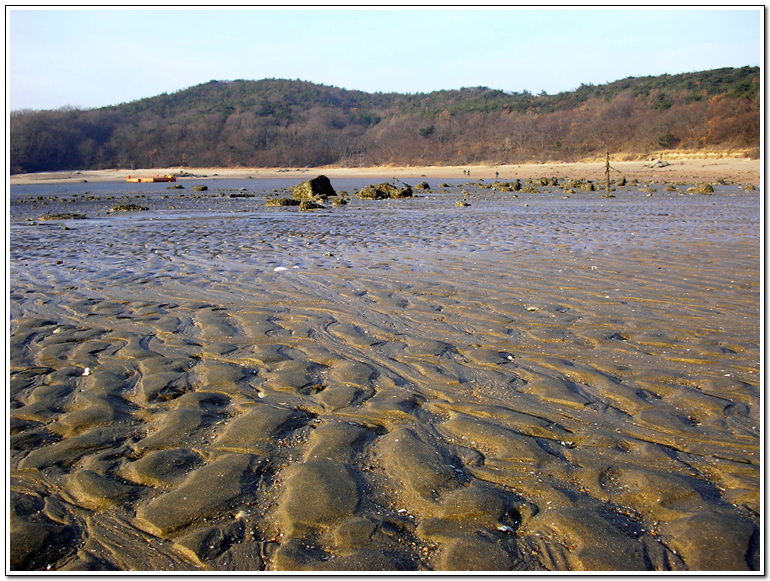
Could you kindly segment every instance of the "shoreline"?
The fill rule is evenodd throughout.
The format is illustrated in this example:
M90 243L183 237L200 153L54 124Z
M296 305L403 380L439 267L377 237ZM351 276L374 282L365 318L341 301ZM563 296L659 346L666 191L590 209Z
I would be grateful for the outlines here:
M445 179L495 179L497 171L500 180L515 179L529 179L538 177L583 178L599 181L604 179L605 164L601 162L576 162L502 165L438 166L386 166L359 168L325 167L297 168L183 168L179 167L131 170L120 169L47 172L12 175L7 180L7 185L24 185L49 183L98 182L123 182L128 174L143 176L182 174L178 179L249 179L303 178L323 174L330 178L397 178L418 179L422 178ZM761 180L761 160L741 158L689 158L670 161L665 167L658 167L653 161L611 161L613 180L622 175L629 179L645 181L723 181L735 183L759 185Z

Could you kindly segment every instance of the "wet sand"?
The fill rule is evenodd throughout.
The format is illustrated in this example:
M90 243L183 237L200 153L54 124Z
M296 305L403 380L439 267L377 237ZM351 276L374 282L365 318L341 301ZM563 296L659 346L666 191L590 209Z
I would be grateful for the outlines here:
M613 195L540 186L537 193L503 192L463 178L426 179L431 188L408 200L360 200L351 193L373 180L331 179L335 189L348 191L349 204L307 212L265 205L265 199L314 174L283 180L190 178L178 192L159 184L35 184L10 188L10 565L15 570L522 571L567 570L758 570L760 563L760 191L719 184L711 195L688 194L686 184L667 192L661 182L619 187ZM112 210L128 202L148 209L131 213ZM207 192L192 192L191 184L208 184ZM68 212L69 219L39 220Z

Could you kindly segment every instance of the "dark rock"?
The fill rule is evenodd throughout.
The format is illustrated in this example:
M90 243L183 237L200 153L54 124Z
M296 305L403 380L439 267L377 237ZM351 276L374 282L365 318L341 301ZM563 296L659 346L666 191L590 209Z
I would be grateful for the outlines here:
M298 200L321 201L325 200L329 197L332 197L337 195L328 178L324 175L320 175L310 180L301 183L291 188L294 198Z

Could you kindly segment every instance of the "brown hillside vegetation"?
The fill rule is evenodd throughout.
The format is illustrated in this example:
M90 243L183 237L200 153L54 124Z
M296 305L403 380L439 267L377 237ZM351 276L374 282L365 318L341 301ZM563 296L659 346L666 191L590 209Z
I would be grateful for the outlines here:
M413 94L365 93L299 81L278 80L210 82L181 91L121 105L90 110L13 111L10 122L10 168L12 173L92 169L183 167L287 167L338 166L509 164L590 159L610 151L627 159L640 159L657 151L723 151L758 158L760 135L760 80L758 67L743 67L655 77L629 78L600 86L583 85L576 90L555 95L505 92L481 87Z

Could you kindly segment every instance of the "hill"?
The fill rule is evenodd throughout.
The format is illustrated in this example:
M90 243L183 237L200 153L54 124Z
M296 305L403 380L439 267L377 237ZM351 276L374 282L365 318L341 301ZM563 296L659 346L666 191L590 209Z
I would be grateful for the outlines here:
M511 163L552 160L571 161L605 153L641 154L662 149L733 149L758 150L760 137L760 68L747 66L673 75L628 78L602 85L581 85L577 90L555 94L511 93L480 87L412 94L359 92L296 80L213 81L173 93L109 107L85 110L17 111L10 114L10 173L87 169L175 167L292 167L337 164L345 166Z

